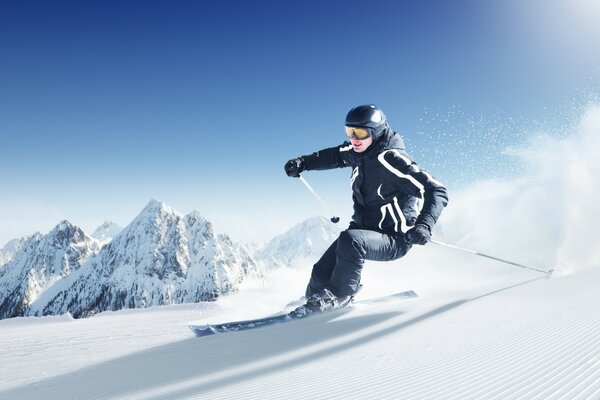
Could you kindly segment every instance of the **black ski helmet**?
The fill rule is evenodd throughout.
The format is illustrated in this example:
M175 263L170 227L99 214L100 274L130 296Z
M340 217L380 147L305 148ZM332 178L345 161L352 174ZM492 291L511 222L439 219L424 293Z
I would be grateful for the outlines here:
M347 126L370 128L374 140L378 139L382 132L387 126L387 120L383 111L373 104L362 105L352 108L348 113L346 117L345 124Z

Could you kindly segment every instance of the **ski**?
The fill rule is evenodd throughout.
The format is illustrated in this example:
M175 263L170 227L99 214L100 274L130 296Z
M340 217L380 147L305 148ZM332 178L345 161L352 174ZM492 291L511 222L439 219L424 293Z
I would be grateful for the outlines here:
M343 309L344 308L336 308L328 311L308 313L298 313L297 309L288 313L281 314L257 319L229 322L218 324L189 325L189 327L197 337L209 336L216 334L236 332L254 329L306 318L310 316L317 315L327 312ZM388 299L407 299L419 297L414 291L410 290L392 295ZM355 304L379 302L381 300L376 299L357 302Z

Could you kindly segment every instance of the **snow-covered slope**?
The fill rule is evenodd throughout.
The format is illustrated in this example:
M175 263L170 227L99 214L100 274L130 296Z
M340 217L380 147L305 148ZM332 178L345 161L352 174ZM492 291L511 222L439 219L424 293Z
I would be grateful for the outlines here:
M268 266L272 268L284 266L289 267L300 267L314 264L318 259L338 236L341 231L347 227L339 224L334 224L323 216L319 216L307 220L294 226L289 230L268 242L265 247L256 252L256 259L265 262Z
M76 317L89 316L101 311L143 307L206 300L213 300L222 294L234 291L244 278L257 271L254 260L242 246L234 245L226 235L215 235L211 224L196 211L184 217L163 203L153 200L145 208L129 225L108 244L104 246L99 254L90 260L84 269L70 277L48 302L37 306L36 311L46 314L58 314L69 312Z
M379 286L382 281L393 281L397 288L385 287L374 297L360 295L354 309L258 330L196 339L185 325L190 322L215 322L236 318L247 318L276 311L278 300L268 306L268 298L280 298L284 290L290 297L302 292L304 280L272 275L266 287L245 290L211 303L169 306L144 310L124 310L79 320L51 317L39 319L25 318L0 321L0 399L9 400L82 398L91 399L297 399L316 398L339 399L501 399L598 399L600 395L600 293L596 288L600 277L600 266L578 274L547 280L534 273L472 259L432 246L429 253L387 264L367 263L366 286ZM467 287L455 287L440 290L428 280L419 278L422 274L473 282ZM413 300L395 300L393 294L411 287L422 296ZM287 270L307 279L309 268Z
M0 271L0 319L10 317L22 315L27 312L31 304L41 295L58 281L66 278L72 273L80 269L87 259L89 257L99 250L98 243L87 235L79 228L66 221L62 221L52 231L45 235L37 234L30 237L23 242L19 251L14 256Z
M103 243L107 243L111 240L121 232L123 228L117 224L111 221L106 221L97 228L91 236L96 239Z

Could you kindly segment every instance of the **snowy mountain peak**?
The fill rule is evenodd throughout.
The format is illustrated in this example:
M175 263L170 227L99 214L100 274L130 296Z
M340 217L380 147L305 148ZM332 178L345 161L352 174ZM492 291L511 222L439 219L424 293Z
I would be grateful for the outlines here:
M54 242L64 248L65 247L72 243L83 241L87 236L82 229L74 225L67 220L63 220L58 224L48 233L47 238L53 238Z
M10 262L6 263L0 272L0 318L22 315L26 313L32 303L42 294L60 280L67 277L72 273L80 269L88 257L96 253L99 249L98 243L86 234L78 227L65 220L61 222L46 235L36 234L28 238Z
M317 216L304 221L296 225L284 233L274 238L261 250L257 252L256 257L259 260L264 262L270 267L278 267L282 266L295 267L310 265L317 261L327 248L337 237L344 228L338 224L334 224L329 220L322 216Z
M92 235L92 237L103 242L106 242L111 240L121 232L123 228L117 224L111 221L106 221L96 229Z
M167 214L176 214L176 212L169 206L167 204L154 199L151 199L142 211L139 216L147 217L151 216L155 217Z

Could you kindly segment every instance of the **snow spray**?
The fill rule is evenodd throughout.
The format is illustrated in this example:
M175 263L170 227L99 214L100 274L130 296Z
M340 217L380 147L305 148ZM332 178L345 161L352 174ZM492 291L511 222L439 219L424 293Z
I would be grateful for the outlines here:
M505 167L514 170L510 177L478 180L450 193L450 202L438 221L440 238L447 242L496 254L508 254L528 265L543 265L555 270L554 278L592 268L600 267L600 215L600 180L597 175L600 170L600 105L591 104L569 126L559 126L556 130L536 131L525 140L504 149Z

